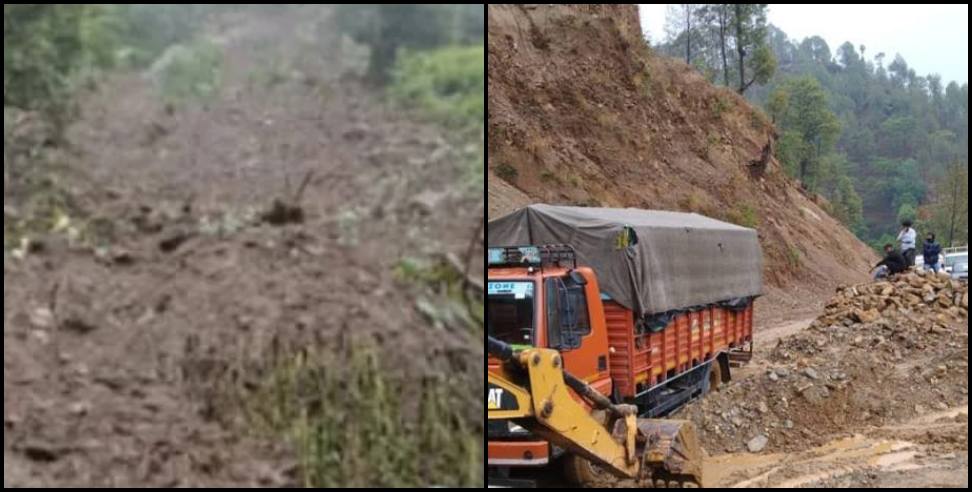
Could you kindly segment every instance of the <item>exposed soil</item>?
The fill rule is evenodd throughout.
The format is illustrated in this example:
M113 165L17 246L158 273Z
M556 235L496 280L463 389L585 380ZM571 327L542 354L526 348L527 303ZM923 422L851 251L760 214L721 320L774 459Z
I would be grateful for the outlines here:
M383 363L403 382L450 372L472 387L482 387L483 344L461 324L432 320L414 307L436 293L397 282L392 272L402 258L462 257L481 214L482 199L462 186L464 152L441 130L390 107L353 75L354 57L336 35L313 51L318 55L294 64L276 85L255 84L252 76L277 57L308 53L298 42L304 20L290 12L256 18L244 16L219 19L211 35L226 53L223 89L215 99L174 109L161 103L148 79L140 74L116 75L83 100L81 119L70 131L72 166L87 178L68 181L85 216L75 220L100 227L102 244L93 248L55 234L36 240L42 247L21 261L4 257L4 486L288 486L301 484L295 454L285 444L248 430L240 412L224 400L221 385L247 386L248 367L264 364L278 353L310 346L341 349L353 338L369 339L385 349ZM278 198L301 213L272 221L264 214ZM481 419L482 401L468 401L470 420ZM333 32L324 19L316 32ZM308 176L299 201L297 190Z
M641 40L636 6L539 6L489 5L489 212L492 219L523 204L536 202L688 211L757 228L766 259L764 273L769 305L808 316L807 308L824 302L838 283L860 282L875 255L827 212L828 204L787 177L771 152L777 135L766 117L731 90L714 86L682 62L655 55Z
M785 333L766 351L757 352L757 358L721 391L687 407L680 416L694 420L707 451L714 457L707 462L706 481L717 486L892 486L896 477L908 476L908 483L917 486L967 486L968 349L967 286L938 276L909 274L893 281L845 287L827 304L823 315L808 324L794 323L769 332Z

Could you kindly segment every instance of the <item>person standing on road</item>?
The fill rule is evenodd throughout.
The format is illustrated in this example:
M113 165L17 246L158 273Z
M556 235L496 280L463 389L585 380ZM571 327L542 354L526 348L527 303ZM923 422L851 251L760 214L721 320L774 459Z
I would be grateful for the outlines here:
M932 270L937 274L940 270L942 265L940 265L941 246L936 242L936 237L934 233L929 232L926 237L923 247L924 270Z
M917 237L917 233L912 227L912 220L904 220L902 223L902 229L899 233L897 240L900 244L901 254L906 261L906 267L909 268L914 265L915 259L915 252Z

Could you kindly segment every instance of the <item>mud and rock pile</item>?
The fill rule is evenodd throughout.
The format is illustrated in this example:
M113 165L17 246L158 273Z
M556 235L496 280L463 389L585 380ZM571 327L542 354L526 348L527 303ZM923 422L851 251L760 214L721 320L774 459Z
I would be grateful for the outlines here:
M837 294L826 307L825 314L815 322L815 326L823 326L836 324L851 325L857 323L872 323L884 318L892 320L913 319L930 316L931 319L923 320L939 326L948 325L951 320L967 317L967 283L951 279L946 275L920 271L899 276L889 281L839 288Z
M768 355L768 365L757 374L730 383L720 393L713 393L687 409L688 416L697 423L708 453L798 451L871 428L878 428L940 413L968 404L968 362L967 285L942 275L911 273L883 282L842 287L807 330L780 340ZM967 449L967 434L950 436L928 435L941 448Z

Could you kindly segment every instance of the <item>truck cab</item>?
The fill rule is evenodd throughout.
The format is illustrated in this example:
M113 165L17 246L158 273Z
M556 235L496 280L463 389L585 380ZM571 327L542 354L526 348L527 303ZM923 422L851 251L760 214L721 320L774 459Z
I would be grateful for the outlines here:
M607 397L613 391L609 368L609 348L601 295L595 274L590 268L578 267L567 260L569 251L566 247L547 247L542 251L537 246L494 250L488 270L487 307L487 329L488 335L519 348L534 347L551 348L561 352L566 370L580 378ZM545 466L560 454L544 441L531 438L528 433L511 422L490 422L488 433L488 466L493 467ZM488 363L489 371L498 371L500 362L491 358Z

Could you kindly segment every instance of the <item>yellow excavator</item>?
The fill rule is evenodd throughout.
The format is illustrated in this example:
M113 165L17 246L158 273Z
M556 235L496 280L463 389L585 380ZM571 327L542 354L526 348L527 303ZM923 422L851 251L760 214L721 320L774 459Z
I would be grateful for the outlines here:
M489 372L487 390L488 420L508 420L555 445L589 460L610 476L637 481L644 486L672 488L697 488L702 486L702 455L693 424L687 421L637 418L637 408L631 405L617 405L578 378L572 376L564 370L562 358L556 350L533 348L517 351L512 346L492 337L487 337L488 354L503 362L501 370Z

